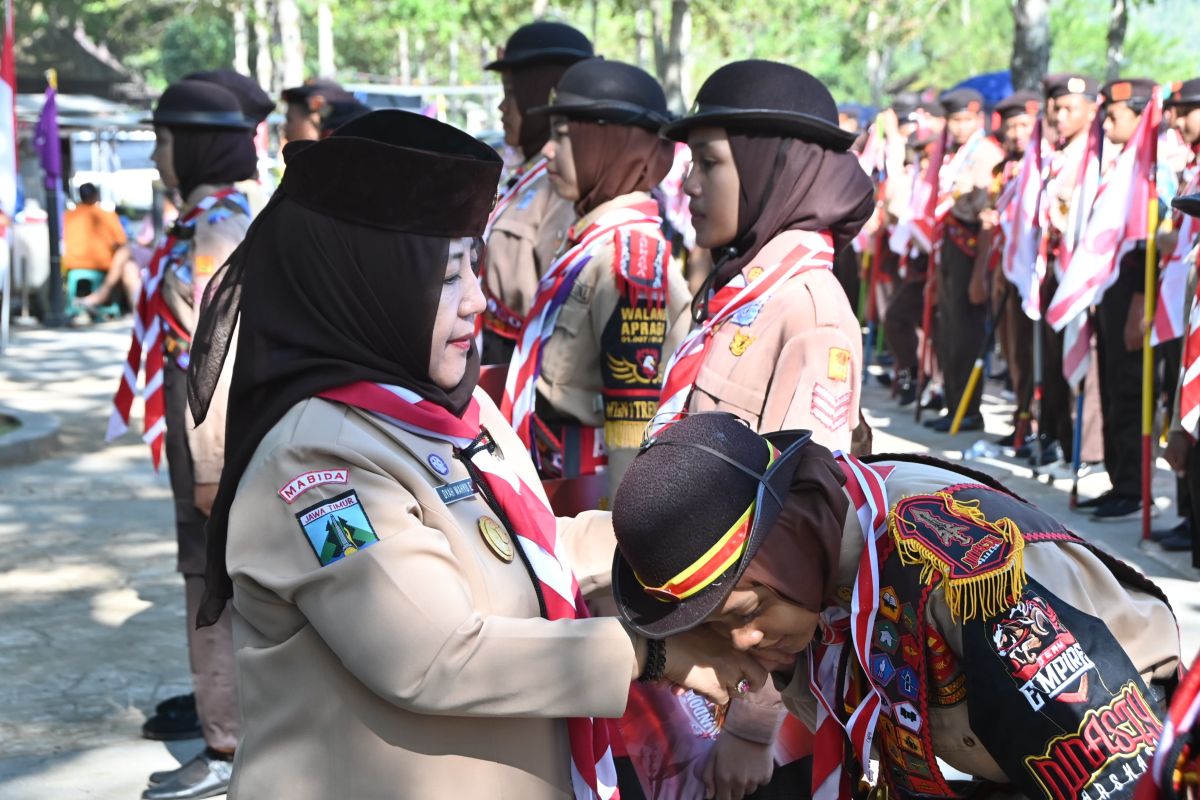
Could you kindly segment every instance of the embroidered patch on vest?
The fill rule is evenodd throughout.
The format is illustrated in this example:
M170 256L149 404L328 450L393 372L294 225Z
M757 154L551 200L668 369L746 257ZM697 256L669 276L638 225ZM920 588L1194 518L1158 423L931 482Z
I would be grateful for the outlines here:
M895 541L903 563L922 566L921 581L927 586L941 579L947 604L954 619L962 621L978 616L991 616L1012 603L1014 598L1019 597L1025 583L1023 560L1024 540L1015 523L1007 517L994 521L987 520L979 509L979 500L959 501L946 491L929 495L918 495L906 498L897 503L889 514L889 530Z
M844 382L849 379L852 356L850 351L844 348L834 347L829 349L828 353L827 376L830 380Z
M378 541L379 540L354 490L350 490L328 500L305 509L295 515L321 566L326 566Z
M346 484L348 480L348 469L328 469L311 471L295 477L276 492L289 506L301 495L308 490L318 486L332 484Z

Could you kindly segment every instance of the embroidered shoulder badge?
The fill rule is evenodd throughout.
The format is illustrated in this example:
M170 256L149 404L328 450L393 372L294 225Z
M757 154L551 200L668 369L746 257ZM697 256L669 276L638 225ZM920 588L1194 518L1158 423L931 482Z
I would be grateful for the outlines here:
M946 491L928 495L906 497L895 505L889 515L889 529L903 564L922 566L921 582L930 586L940 579L951 614L956 620L965 621L977 616L989 617L1009 606L1020 596L1026 581L1023 562L1024 539L1016 524L1007 517L994 521L987 520L979 509L979 501L959 501Z
M296 513L296 517L319 561L321 566L326 566L378 541L378 537L365 513L355 491L351 490Z
M316 470L304 473L295 477L276 492L289 506L302 494L312 488L323 485L332 484L346 484L348 480L348 469L334 469Z

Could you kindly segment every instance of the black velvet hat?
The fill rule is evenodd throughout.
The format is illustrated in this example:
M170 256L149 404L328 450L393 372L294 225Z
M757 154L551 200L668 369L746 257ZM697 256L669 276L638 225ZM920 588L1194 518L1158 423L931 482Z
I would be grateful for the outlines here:
M169 85L160 97L148 122L162 127L250 130L256 126L245 117L237 96L220 85L204 81L184 79Z
M1157 83L1151 79L1139 78L1121 78L1105 84L1101 91L1106 103L1125 102L1138 111L1144 108L1152 98L1152 94Z
M500 57L484 66L486 70L497 71L518 67L546 64L572 64L578 61L594 57L594 50L591 42L584 34L571 26L560 22L540 21L521 26L510 36Z
M1043 77L1042 85L1046 99L1053 99L1072 94L1078 94L1086 96L1094 100L1099 90L1099 85L1097 81L1089 77L1072 73L1052 73Z
M689 130L695 127L708 126L798 138L838 151L848 150L857 137L839 127L837 106L831 94L822 82L805 71L780 63L762 60L745 60L728 64L715 71L703 84L688 115L662 129L663 137L685 142Z
M569 119L614 123L645 128L654 132L671 119L662 87L654 77L640 68L620 62L594 58L576 63L567 69L550 95L549 104L529 109L527 115L550 114L563 116Z
M348 222L423 235L449 238L481 236L493 203L503 161L492 148L459 129L424 116L397 109L377 110L351 121L323 140L289 142L283 151L287 166L279 189L298 204L319 213ZM346 185L355 186L356 192L346 193Z
M786 431L759 436L732 413L710 412L687 416L644 444L625 474L614 498L612 520L617 541L611 585L620 615L635 631L659 639L696 626L721 606L738 581L781 512L804 446L811 440L810 431Z
M351 95L344 97L332 99L327 104L328 112L321 115L321 134L327 134L372 111L370 107Z
M1035 116L1039 113L1043 99L1039 93L1027 90L1021 90L1010 95L996 104L994 111L1003 119L1024 114Z
M1164 107L1175 106L1200 106L1200 78L1195 78L1184 81L1176 81L1170 85L1170 91L1164 99L1163 103Z
M1186 215L1194 217L1200 217L1200 193L1190 195L1178 196L1172 200L1172 206L1179 211Z
M246 118L256 126L265 120L275 108L275 104L256 81L231 69L219 69L215 70L195 72L185 76L185 80L198 80L216 84L225 88L236 96Z
M971 88L950 89L940 95L939 101L946 115L964 112L975 113L984 111L984 99L981 93Z

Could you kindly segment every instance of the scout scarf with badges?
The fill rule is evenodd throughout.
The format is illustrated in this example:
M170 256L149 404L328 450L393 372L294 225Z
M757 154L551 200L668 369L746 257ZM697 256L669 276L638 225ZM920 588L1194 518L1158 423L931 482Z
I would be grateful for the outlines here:
M226 188L204 197L166 232L151 260L137 301L133 332L122 378L115 394L106 439L111 441L127 431L139 373L144 369L145 381L143 393L145 402L143 439L150 447L155 470L160 465L165 426L163 383L164 343L162 339L166 331L186 342L190 342L190 333L175 317L162 297L162 282L169 270L191 270L188 263L197 220L219 204L235 208L238 213L251 214L246 197L233 188ZM191 284L191 274L185 276ZM179 366L186 369L186 361Z
M775 264L763 265L753 263L714 293L708 304L710 311L708 318L685 338L668 361L659 401L658 412L647 433L652 434L681 417L686 411L695 382L717 330L728 322L748 326L773 294L793 278L814 269L832 269L834 254L830 232L788 231L799 238L797 245ZM757 271L761 273L749 279Z
M1200 233L1200 219L1175 211L1172 218L1177 237L1173 250L1166 252L1159 284L1159 291L1151 342L1152 346L1181 337L1186 332L1183 314L1189 267L1192 265L1190 257ZM1184 172L1179 196L1185 196L1200 191L1200 154L1193 154L1193 162Z
M494 226L508 208L519 198L523 197L527 190L531 191L534 184L545 177L549 160L544 156L539 156L522 167L511 177L497 198L484 230L483 239L487 242ZM518 337L524 320L506 305L488 289L485 272L479 276L487 302L487 309L478 319L478 324L499 336L512 340ZM483 263L486 271L486 258Z
M883 482L895 467L866 464L837 453L865 539L849 612L835 608L823 613L822 637L808 648L810 689L819 702L814 750L813 797L820 800L853 796L851 783L875 744L888 790L900 797L957 797L941 774L933 747L929 709L967 702L972 728L1005 772L1030 798L1129 798L1137 777L1146 771L1160 724L1154 702L1127 656L1103 623L1073 608L1024 575L1023 548L1047 541L1067 541L1089 548L1124 583L1165 601L1161 591L1136 571L1078 539L1054 519L999 487L968 482L931 494L903 498L890 507ZM953 617L964 622L964 657L961 665L937 630L926 623L926 602L937 587L944 592ZM848 736L855 759L847 759L844 747Z
M320 397L370 412L413 434L450 443L480 488L484 499L520 547L523 561L531 573L545 617L551 621L589 617L589 612L556 534L555 516L534 490L494 453L495 446L479 423L480 408L473 397L461 417L405 388L367 382L358 382L320 393ZM619 798L607 724L588 718L566 719L572 760L571 775L576 799Z
M657 286L636 287L641 278L622 271L622 253L629 253L629 248L622 249L622 242L633 236L638 239L653 237L661 241L660 227L661 221L655 201L648 199L631 205L615 208L601 216L582 231L572 230L568 237L568 248L554 262L541 279L530 312L526 317L510 364L501 408L522 442L535 451L533 423L537 392L536 385L541 369L542 349L553 333L558 315L583 270L598 249L615 240L617 244L614 268L622 295L645 295L657 303L660 296L665 307L666 274L660 268Z

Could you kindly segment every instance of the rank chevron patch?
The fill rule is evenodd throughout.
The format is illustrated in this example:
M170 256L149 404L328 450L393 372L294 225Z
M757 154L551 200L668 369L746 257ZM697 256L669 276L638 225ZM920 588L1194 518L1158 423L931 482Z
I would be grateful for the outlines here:
M813 389L811 411L813 418L830 430L837 430L847 426L852 399L852 393L848 388L836 393L820 383L815 383Z

